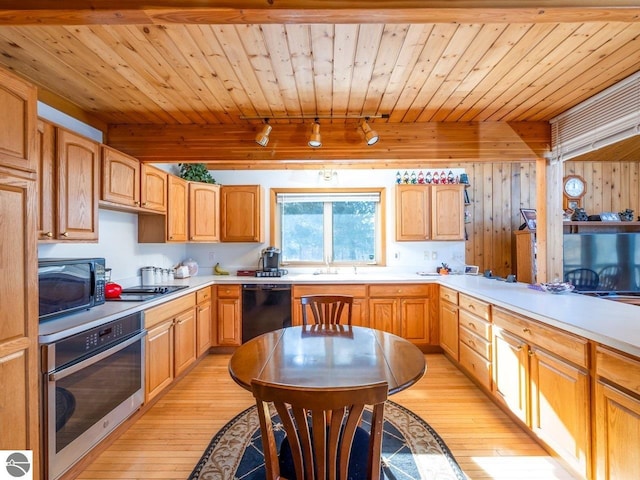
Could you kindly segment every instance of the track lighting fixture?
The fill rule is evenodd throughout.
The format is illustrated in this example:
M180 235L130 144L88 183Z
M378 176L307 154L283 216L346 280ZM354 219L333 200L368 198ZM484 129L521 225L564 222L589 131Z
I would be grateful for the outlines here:
M309 146L314 148L318 148L322 146L322 143L320 131L320 125L317 117L312 126L312 131L308 141Z
M264 147L268 145L269 139L269 135L272 129L271 125L269 125L269 120L265 118L264 122L265 122L260 132L255 136L255 142Z
M379 136L377 132L371 128L368 122L369 118L370 117L366 117L364 121L362 122L361 126L363 133L364 131L365 138L367 145L373 145L378 142Z

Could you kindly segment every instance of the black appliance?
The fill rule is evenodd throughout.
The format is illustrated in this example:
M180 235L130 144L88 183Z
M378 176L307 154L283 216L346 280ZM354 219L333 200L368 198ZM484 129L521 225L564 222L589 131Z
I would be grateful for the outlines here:
M264 333L291 326L291 284L242 284L242 339L243 343Z
M281 252L278 248L270 246L262 250L259 262L259 268L256 272L255 277L280 277L288 273L287 270L280 268L280 256Z
M118 297L111 298L107 298L107 301L145 301L183 289L188 288L188 285L171 285L169 286L148 286L124 288Z
M44 321L80 310L85 310L97 305L105 304L105 258L56 259L38 259L39 312L39 320Z
M140 408L144 399L144 377L145 339L146 331L143 327L143 313L137 312L75 334L70 334L50 343L41 345L43 376L43 420L44 462L49 480L57 479L120 424Z

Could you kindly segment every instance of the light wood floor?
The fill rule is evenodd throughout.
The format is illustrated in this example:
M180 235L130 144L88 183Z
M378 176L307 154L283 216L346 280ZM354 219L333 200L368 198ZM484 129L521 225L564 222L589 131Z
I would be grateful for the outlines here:
M227 369L229 355L209 355L76 478L81 480L112 479L186 479L216 432L233 417L253 403L252 395L238 386L230 379ZM516 479L555 480L576 478L551 457L514 423L441 354L426 355L427 372L421 381L410 388L391 397L393 401L407 407L427 421L445 441L470 480L483 479L512 480Z

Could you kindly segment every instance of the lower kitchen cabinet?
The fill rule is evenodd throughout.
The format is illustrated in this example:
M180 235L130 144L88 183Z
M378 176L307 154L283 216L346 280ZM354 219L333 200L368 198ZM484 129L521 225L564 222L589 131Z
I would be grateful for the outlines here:
M242 341L241 322L241 308L240 285L219 285L217 288L216 300L217 306L216 316L217 324L217 337L216 346L240 346Z
M595 387L595 421L596 469L595 478L606 480L637 478L640 466L640 460L637 450L628 447L640 445L640 361L599 345L596 350L596 371L597 379Z
M582 338L519 316L498 308L493 308L493 393L506 407L526 424L541 440L556 452L579 473L586 478L591 478L590 389L588 370L588 342Z
M474 297L460 293L459 298L458 314L459 334L459 360L462 367L481 385L490 391L492 387L492 347L491 306L487 303Z
M431 318L431 304L430 299L434 297L434 293L438 287L434 285L424 284L377 284L369 286L369 327L389 332L402 337L419 346L438 345L439 341L437 322Z
M146 362L145 401L148 402L168 386L196 360L196 314L195 310L196 294L188 294L181 297L145 311L145 327L148 331L145 356Z
M307 295L349 295L353 296L352 313L352 325L369 327L369 321L367 313L367 286L363 284L361 285L347 285L341 284L339 285L294 285L292 289L293 305L293 312L292 325L302 325L302 307L300 297ZM343 318L340 323L347 324L346 318L347 310L346 307L343 311Z
M197 340L197 356L199 357L208 351L212 344L212 309L211 305L212 301L212 287L207 287L196 291L196 318L197 332L196 336Z
M440 345L447 354L457 361L459 360L459 348L458 344L459 340L458 325L458 292L449 288L441 286L439 298L439 323Z

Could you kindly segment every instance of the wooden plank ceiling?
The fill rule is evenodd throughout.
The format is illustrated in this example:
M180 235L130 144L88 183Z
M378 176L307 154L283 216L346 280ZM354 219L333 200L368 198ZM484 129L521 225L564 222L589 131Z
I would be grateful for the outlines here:
M162 161L160 149L169 145L157 132L172 132L172 161L273 160L344 158L352 153L348 145L361 143L357 117L372 116L372 124L380 133L381 141L361 157L383 159L416 158L426 145L418 141L409 152L398 153L396 139L412 140L452 122L461 126L459 143L478 141L478 123L520 126L511 128L521 140L520 152L506 155L508 160L533 160L548 150L548 138L539 125L640 69L640 8L612 8L607 1L594 8L572 8L573 2L543 2L549 9L539 11L524 1L521 9L498 9L503 2L468 2L455 2L457 9L440 8L443 2L384 2L401 8L367 9L363 2L347 2L345 9L328 2L286 1L273 10L256 1L233 2L233 8L217 1L218 8L199 8L197 1L156 1L153 8L135 8L135 1L64 2L65 10L51 10L51 2L26 0L21 10L0 10L0 63L40 86L42 99L110 132L107 142L146 161ZM318 116L324 132L341 145L332 151L328 145L310 152L303 137L313 118ZM502 136L498 127L498 138L487 138L486 156L496 155L515 143L511 135ZM263 150L252 141L264 117L274 126L269 148ZM428 154L428 159L467 158L468 153L445 155ZM149 148L148 139L156 134L156 149ZM214 141L201 143L203 130ZM224 141L229 147L226 152L217 152ZM198 149L190 141L193 135L199 139ZM428 13L439 21L424 21Z

